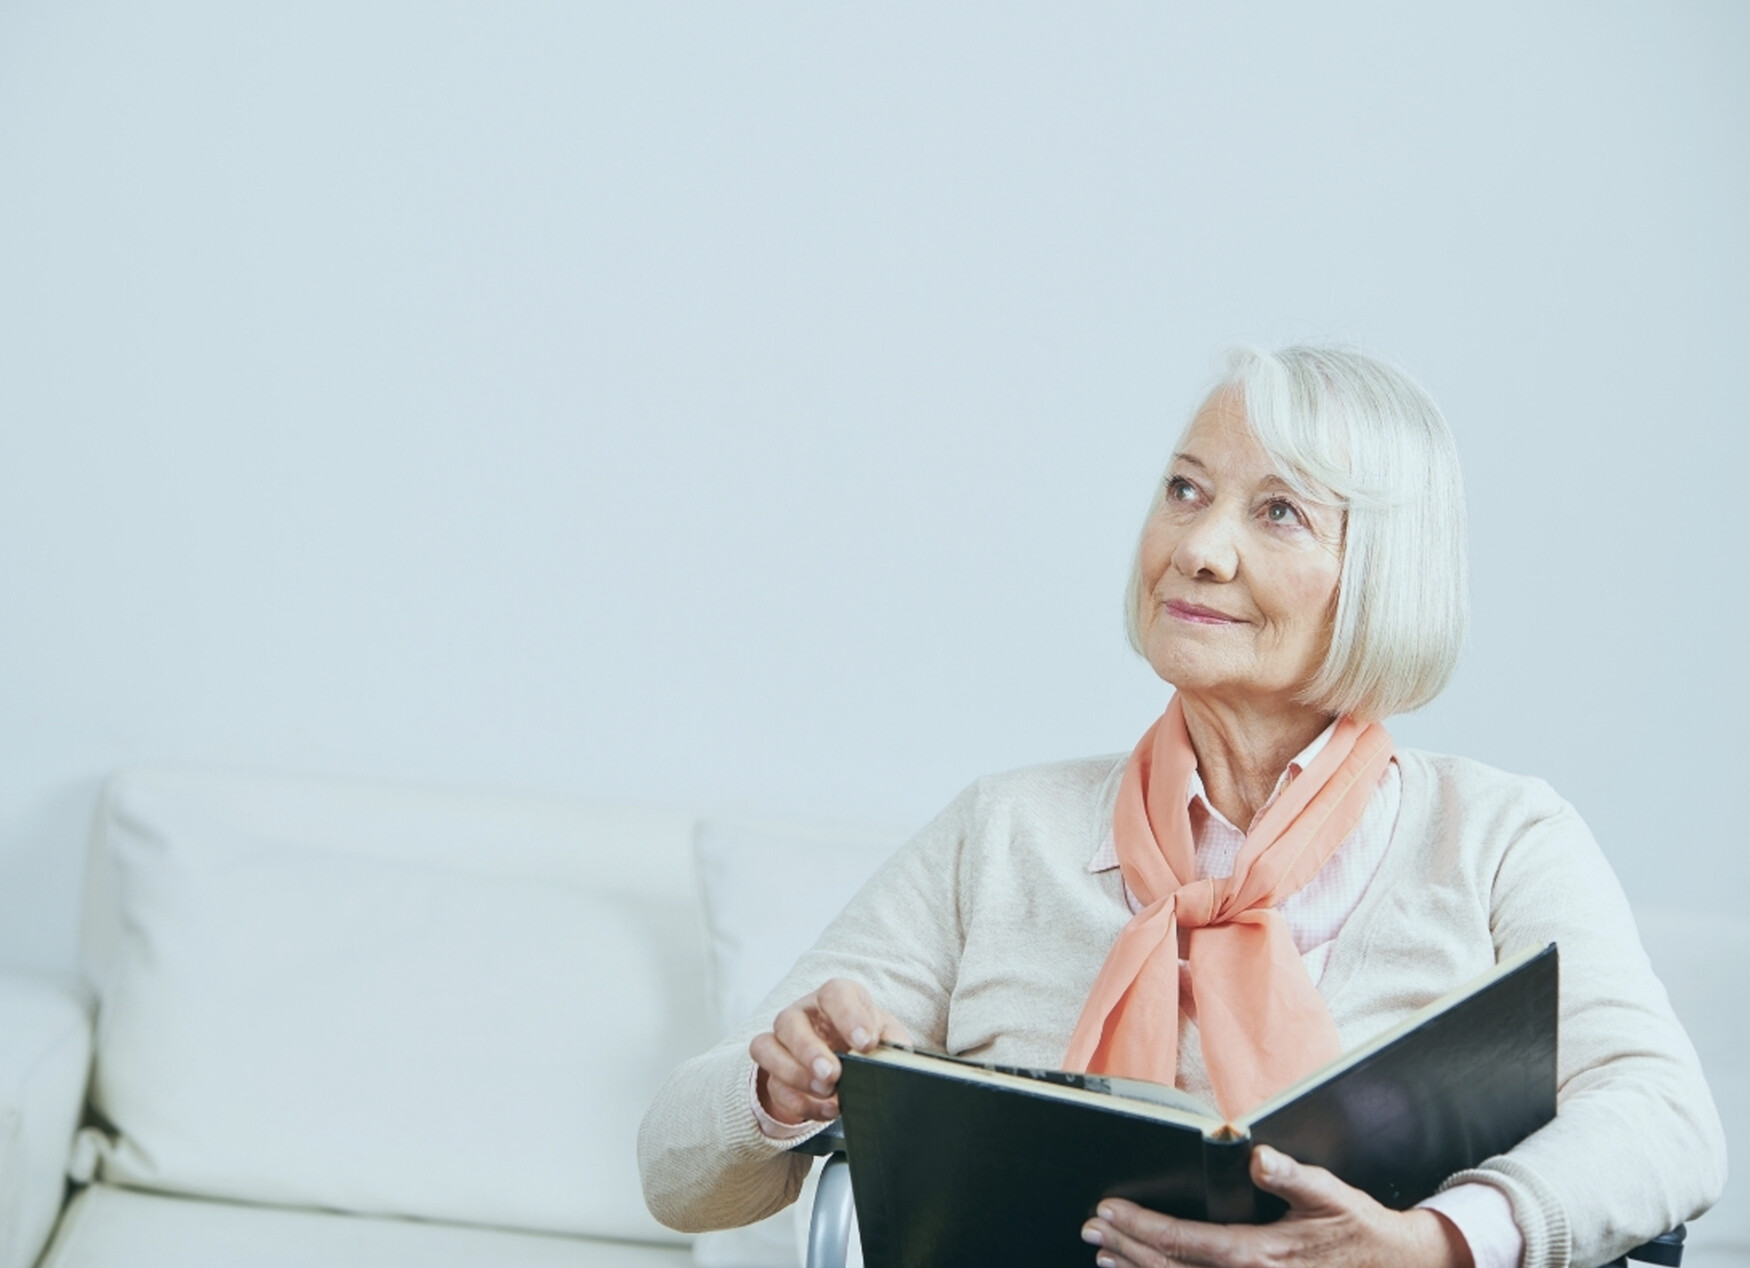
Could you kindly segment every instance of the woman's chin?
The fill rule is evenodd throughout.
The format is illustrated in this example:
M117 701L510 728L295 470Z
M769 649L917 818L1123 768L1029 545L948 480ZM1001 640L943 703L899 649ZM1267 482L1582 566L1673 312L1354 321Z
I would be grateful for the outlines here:
M1181 692L1191 692L1243 690L1245 676L1234 672L1234 666L1218 663L1195 648L1188 648L1176 642L1168 647L1150 649L1147 658L1155 673L1166 683Z
M1290 683L1265 682L1251 676L1222 671L1208 666L1169 664L1164 667L1151 661L1157 675L1178 694L1231 708L1298 714L1307 708L1299 701L1303 687Z

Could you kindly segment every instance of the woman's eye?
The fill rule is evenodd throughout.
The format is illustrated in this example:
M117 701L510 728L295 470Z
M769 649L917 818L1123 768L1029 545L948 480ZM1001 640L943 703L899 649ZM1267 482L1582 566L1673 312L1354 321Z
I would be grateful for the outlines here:
M1194 498L1196 494L1195 486L1183 478L1175 476L1168 479L1166 486L1166 496L1169 501L1180 502L1188 501Z
M1297 524L1301 522L1301 517L1298 511L1291 503L1281 500L1276 500L1267 504L1264 511L1265 519L1272 524Z

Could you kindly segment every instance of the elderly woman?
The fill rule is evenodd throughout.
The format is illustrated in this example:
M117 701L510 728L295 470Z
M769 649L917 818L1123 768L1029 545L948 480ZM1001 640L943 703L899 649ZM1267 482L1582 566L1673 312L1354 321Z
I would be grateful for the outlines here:
M1542 783L1455 758L1395 748L1379 720L1433 700L1452 674L1466 623L1462 490L1454 445L1437 407L1402 372L1351 351L1298 347L1272 355L1242 350L1182 434L1143 527L1127 601L1131 641L1175 694L1130 755L1048 765L978 780L879 871L772 996L764 1018L674 1073L645 1118L640 1151L648 1204L669 1225L693 1230L749 1223L795 1199L809 1161L785 1150L837 1113L838 1053L892 1038L1004 1064L1085 1069L1169 1081L1237 1114L1528 944L1561 945L1559 1111L1552 1124L1410 1211L1390 1211L1323 1171L1261 1147L1253 1155L1254 1182L1288 1201L1289 1214L1270 1226L1203 1225L1107 1200L1080 1231L1097 1265L1577 1265L1597 1264L1707 1208L1724 1180L1724 1138L1694 1054L1648 965L1621 889L1579 815Z

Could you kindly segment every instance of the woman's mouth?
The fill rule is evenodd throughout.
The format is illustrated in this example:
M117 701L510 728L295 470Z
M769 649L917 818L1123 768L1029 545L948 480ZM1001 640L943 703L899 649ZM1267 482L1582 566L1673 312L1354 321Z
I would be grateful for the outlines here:
M1214 625L1222 625L1239 623L1237 618L1210 608L1179 600L1170 600L1163 605L1169 614L1179 619L1195 623Z

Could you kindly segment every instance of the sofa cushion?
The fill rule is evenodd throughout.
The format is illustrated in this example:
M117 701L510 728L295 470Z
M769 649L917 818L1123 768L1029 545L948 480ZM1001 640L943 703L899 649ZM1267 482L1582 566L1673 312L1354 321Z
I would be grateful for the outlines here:
M904 842L903 833L715 818L701 819L695 836L695 855L705 919L709 933L713 991L721 1031L727 1032L744 1024L879 866Z
M714 996L720 1027L725 1033L747 1021L874 871L902 843L904 834L822 826L811 827L726 818L702 819L695 838L696 864L710 943ZM794 1268L802 1259L796 1223L805 1227L810 1206L804 1203L744 1228L701 1234L694 1247L699 1268Z
M41 1268L373 1268L416 1265L421 1268L686 1268L690 1261L685 1249L526 1233L438 1223L255 1206L155 1195L98 1185L82 1192L71 1205Z
M118 1184L205 1196L620 1238L684 1241L648 1216L638 1183L635 1142L640 1115L667 1071L712 1040L700 920L691 874L689 816L643 809L348 783L150 771L121 774L107 788L95 834L85 944L100 998L93 1104L115 1130L100 1150L99 1175Z
M1713 1210L1690 1226L1685 1268L1707 1268L1727 1264L1750 1266L1750 1184L1746 1184L1740 1161L1750 1155L1750 1020L1742 1005L1750 995L1750 921L1742 916L1688 906L1640 906L1635 913L1640 935L1654 968L1669 993L1673 1008L1695 1045L1727 1135L1729 1174L1723 1195Z

